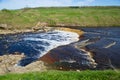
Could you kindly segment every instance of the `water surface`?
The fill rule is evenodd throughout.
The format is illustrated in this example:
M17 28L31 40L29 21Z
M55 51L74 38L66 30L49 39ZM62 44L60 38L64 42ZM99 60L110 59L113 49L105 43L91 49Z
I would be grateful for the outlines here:
M101 69L120 68L120 35L120 28L81 28L85 33L82 37L78 38L79 37L76 33L61 31L56 31L44 33L26 33L22 34L6 35L1 35L0 42L0 55L4 55L6 53L12 54L16 52L23 53L25 54L25 58L22 59L18 64L22 66L24 66L30 63L39 59L40 59L50 64L55 64L66 69Z
M79 40L79 35L77 33L62 31L54 30L56 31L52 31L44 33L30 33L9 35L1 35L0 42L0 55L3 55L8 53L9 54L13 54L18 52L19 53L23 53L25 56L25 58L20 61L19 65L24 66L38 59L44 55L49 51L52 49L56 48L56 47L69 44L75 42Z

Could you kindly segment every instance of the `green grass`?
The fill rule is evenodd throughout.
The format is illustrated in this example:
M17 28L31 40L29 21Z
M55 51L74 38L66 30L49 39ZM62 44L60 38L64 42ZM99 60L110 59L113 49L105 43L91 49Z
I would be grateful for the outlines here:
M65 7L67 8L32 8L28 8L17 10L1 10L0 13L0 24L7 24L12 26L12 29L30 29L38 23L36 22L45 22L49 24L51 26L56 26L58 24L64 24L68 26L77 25L75 26L88 27L101 27L99 26L107 27L120 26L120 7L91 7L75 8L69 8Z
M120 80L120 72L116 72L111 70L106 70L108 71L83 71L79 72L73 71L53 71L39 72L35 72L20 74L8 74L0 76L0 80Z

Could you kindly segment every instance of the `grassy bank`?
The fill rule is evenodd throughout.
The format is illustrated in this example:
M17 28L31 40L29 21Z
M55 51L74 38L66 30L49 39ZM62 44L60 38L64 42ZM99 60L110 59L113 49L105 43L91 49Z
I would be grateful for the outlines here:
M96 27L103 26L107 27L116 26L120 26L120 7L84 7L80 8L32 8L28 8L17 10L8 10L4 9L0 11L0 24L5 24L9 25L11 30L16 29L30 29L35 26L38 22L43 22L48 23L49 26L74 26L91 27Z
M83 71L79 72L71 71L65 72L67 71L63 72L65 71L54 71L40 72L42 73L38 72L34 72L22 74L9 74L0 76L0 80L120 80L120 72L117 72L109 70L110 71Z

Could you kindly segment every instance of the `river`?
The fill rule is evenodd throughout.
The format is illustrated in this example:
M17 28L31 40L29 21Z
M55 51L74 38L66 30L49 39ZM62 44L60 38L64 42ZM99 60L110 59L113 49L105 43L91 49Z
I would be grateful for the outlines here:
M0 54L1 56L9 53L10 54L15 54L16 52L23 53L25 56L25 58L24 58L18 62L18 65L23 66L25 66L30 63L40 59L41 60L50 64L54 64L55 65L59 68L66 69L109 69L120 68L120 44L120 28L80 28L80 30L82 30L86 33L79 38L79 37L76 33L61 31L55 31L44 33L26 33L20 34L4 35L0 35Z

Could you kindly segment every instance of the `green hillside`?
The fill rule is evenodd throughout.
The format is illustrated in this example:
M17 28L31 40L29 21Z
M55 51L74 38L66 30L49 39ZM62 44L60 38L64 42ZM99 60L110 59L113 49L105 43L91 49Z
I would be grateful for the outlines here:
M0 24L6 24L12 27L9 28L12 29L30 29L35 26L38 22L43 22L48 23L48 26L70 26L87 27L109 27L120 26L120 7L79 7L81 8L75 7L64 7L62 8L26 8L18 10L8 10L4 9L0 11Z

